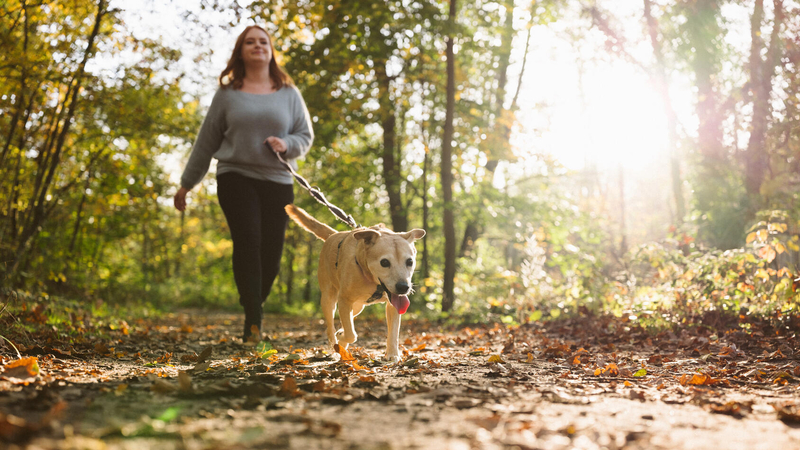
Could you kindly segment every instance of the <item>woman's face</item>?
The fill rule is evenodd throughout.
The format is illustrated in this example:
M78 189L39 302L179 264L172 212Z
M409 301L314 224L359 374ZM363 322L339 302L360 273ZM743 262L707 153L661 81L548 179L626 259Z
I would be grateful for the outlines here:
M253 28L246 33L241 52L241 56L246 65L255 64L268 64L272 58L271 47L269 41L269 36L263 31L257 28Z

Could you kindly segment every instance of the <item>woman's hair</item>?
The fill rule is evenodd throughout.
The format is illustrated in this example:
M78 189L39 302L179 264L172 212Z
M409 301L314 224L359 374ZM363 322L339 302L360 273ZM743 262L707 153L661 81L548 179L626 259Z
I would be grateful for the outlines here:
M270 34L263 28L257 25L252 25L245 28L243 32L238 36L231 56L226 67L221 73L219 77L220 86L224 88L231 87L237 90L242 88L245 72L245 66L242 57L242 48L245 41L245 37L249 31L255 28L260 30L267 34L272 57L269 63L269 72L273 85L273 89L278 90L287 85L293 85L293 81L289 75L279 66L276 60L274 48Z

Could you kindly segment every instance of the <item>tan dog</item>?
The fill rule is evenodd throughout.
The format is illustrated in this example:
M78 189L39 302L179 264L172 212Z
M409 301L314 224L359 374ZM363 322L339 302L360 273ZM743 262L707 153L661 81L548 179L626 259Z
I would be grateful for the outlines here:
M396 233L380 225L346 232L339 232L315 219L303 210L293 205L287 205L285 209L289 217L305 229L325 241L320 256L318 279L321 292L321 305L324 315L328 340L331 345L339 343L345 347L357 341L353 320L366 305L386 302L386 318L388 331L386 347L386 360L399 361L399 341L400 315L406 311L410 303L407 296L411 291L411 277L414 271L416 251L413 243L425 235L425 230L416 229L403 233ZM343 331L343 337L338 342L334 326L334 315L338 305Z

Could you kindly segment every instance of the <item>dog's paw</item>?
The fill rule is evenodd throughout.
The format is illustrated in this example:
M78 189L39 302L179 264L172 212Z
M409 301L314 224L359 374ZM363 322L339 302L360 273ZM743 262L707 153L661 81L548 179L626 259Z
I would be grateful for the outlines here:
M384 357L384 361L390 362L392 363L396 363L400 361L400 356L397 354L391 354L387 353Z
M356 342L358 337L357 335L349 336L345 334L339 338L339 342L342 343L348 344L352 344Z

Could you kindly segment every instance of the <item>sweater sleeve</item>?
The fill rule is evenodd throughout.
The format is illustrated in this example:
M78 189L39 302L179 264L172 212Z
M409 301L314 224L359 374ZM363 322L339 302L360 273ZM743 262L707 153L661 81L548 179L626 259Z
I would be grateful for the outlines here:
M304 156L309 150L313 141L314 136L309 113L301 94L297 88L293 87L292 88L296 94L296 98L292 105L292 115L293 123L291 131L284 139L287 146L286 159L295 159Z
M181 177L181 186L190 190L200 182L208 171L212 157L218 151L223 140L226 128L226 121L222 87L215 94L197 137L188 161Z

